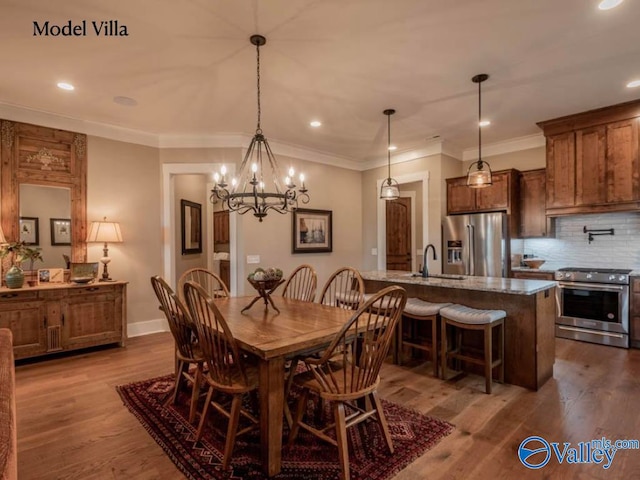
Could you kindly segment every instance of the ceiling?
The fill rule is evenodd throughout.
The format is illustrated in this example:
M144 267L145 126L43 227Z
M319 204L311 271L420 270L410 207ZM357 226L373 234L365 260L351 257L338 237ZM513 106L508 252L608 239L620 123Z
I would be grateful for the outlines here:
M640 78L640 2L627 0L615 10L599 11L596 0L184 0L133 0L109 2L102 0L0 0L0 64L0 105L24 108L155 135L159 138L193 138L224 134L253 134L256 123L256 53L248 38L257 32L268 38L261 50L262 126L267 139L362 163L386 157L387 125L383 109L394 108L398 111L391 119L392 140L400 152L421 148L440 140L462 151L478 148L478 89L470 77L482 72L491 76L482 86L482 111L493 123L482 130L482 146L541 133L535 122L640 98L640 89L625 88L629 81ZM64 25L71 19L74 25L87 21L87 35L75 37L33 36L34 22ZM119 28L125 25L129 36L95 36L91 21L117 20ZM138 105L128 106L114 103L115 96L132 97ZM76 90L68 93L55 87L60 80L75 84ZM324 123L315 130L308 125L312 118Z

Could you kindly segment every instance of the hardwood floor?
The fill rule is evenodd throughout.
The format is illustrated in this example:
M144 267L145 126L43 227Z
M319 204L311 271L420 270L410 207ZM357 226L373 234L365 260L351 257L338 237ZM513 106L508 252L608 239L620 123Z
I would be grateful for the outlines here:
M452 422L456 427L452 434L396 476L396 480L436 479L640 479L640 450L619 450L607 471L600 465L559 464L553 457L541 470L529 470L520 463L517 456L518 445L529 435L538 435L551 442L571 442L574 447L579 442L605 437L609 439L637 439L640 435L640 350L626 350L558 339L554 377L537 393L518 387L495 384L492 396L484 394L484 377L469 376L446 382L431 377L431 364L399 367L390 364L383 367L380 393L382 397ZM116 385L165 374L173 370L173 346L169 333L129 339L127 348L112 348L18 365L16 369L18 424L19 479L177 479L183 477L134 417L125 408L115 390Z

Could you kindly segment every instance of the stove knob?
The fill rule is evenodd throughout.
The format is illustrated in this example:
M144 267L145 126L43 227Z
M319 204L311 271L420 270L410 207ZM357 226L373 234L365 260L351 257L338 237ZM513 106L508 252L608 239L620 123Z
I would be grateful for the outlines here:
M619 277L619 281L626 281L626 276L624 275L620 275Z
M590 273L589 272L586 276L587 279L591 279L592 278L592 274Z
M572 274L570 273L566 273L565 276L565 278L570 279L572 278Z
M608 278L609 281L615 281L616 277L615 275L610 275ZM622 278L623 277L619 278L622 279Z

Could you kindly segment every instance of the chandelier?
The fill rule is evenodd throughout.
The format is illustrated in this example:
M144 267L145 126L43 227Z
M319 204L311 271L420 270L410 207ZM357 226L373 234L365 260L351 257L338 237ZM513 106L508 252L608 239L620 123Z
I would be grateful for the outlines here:
M467 174L467 185L472 188L484 188L492 185L492 173L489 163L482 160L481 147L481 131L482 127L481 106L481 83L485 81L490 77L486 74L478 74L473 77L472 81L478 84L478 160L470 165ZM477 170L472 171L473 166L475 166ZM485 164L488 169L485 170Z
M380 193L380 199L388 200L389 201L399 199L399 186L397 181L391 177L390 170L390 159L392 147L391 146L391 136L390 117L396 112L395 109L387 109L382 112L387 116L388 135L387 140L388 172L388 178L383 181Z
M299 201L306 204L310 201L303 173L299 177L301 186L297 190L294 181L294 170L290 168L284 180L280 173L275 157L261 128L260 49L266 42L266 38L261 35L251 35L250 43L256 46L257 64L257 123L256 130L241 164L237 178L232 178L230 186L227 182L227 172L224 165L219 173L214 173L214 185L210 198L211 203L222 202L223 208L242 214L250 212L262 222L269 211L273 211L283 214L290 212L297 207Z

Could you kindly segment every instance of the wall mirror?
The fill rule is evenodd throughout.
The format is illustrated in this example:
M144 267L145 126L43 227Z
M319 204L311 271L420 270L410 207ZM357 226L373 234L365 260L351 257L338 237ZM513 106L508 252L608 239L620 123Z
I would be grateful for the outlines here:
M22 240L29 237L28 228L31 222L21 220L28 217L36 220L32 223L38 226L38 243L28 242L42 249L40 250L44 261L35 263L34 268L67 268L64 256L71 257L70 230L71 205L69 188L26 184L21 184L19 188L19 214L21 221L20 234ZM51 220L67 219L68 231L67 242L54 241L59 233L55 230L57 223ZM30 235L31 239L35 239L36 235ZM23 267L29 268L28 264Z
M35 244L36 231L38 245L42 250L43 262L37 262L33 268L67 268L65 255L73 262L85 263L87 252L86 238L87 232L86 211L87 137L83 134L6 120L0 120L0 188L2 192L1 215L2 229L9 242L28 238ZM51 219L64 221L53 224L60 226L51 238ZM30 270L29 264L23 267Z
M181 209L181 231L182 255L191 254L202 253L202 225L201 204L181 199L180 203Z

